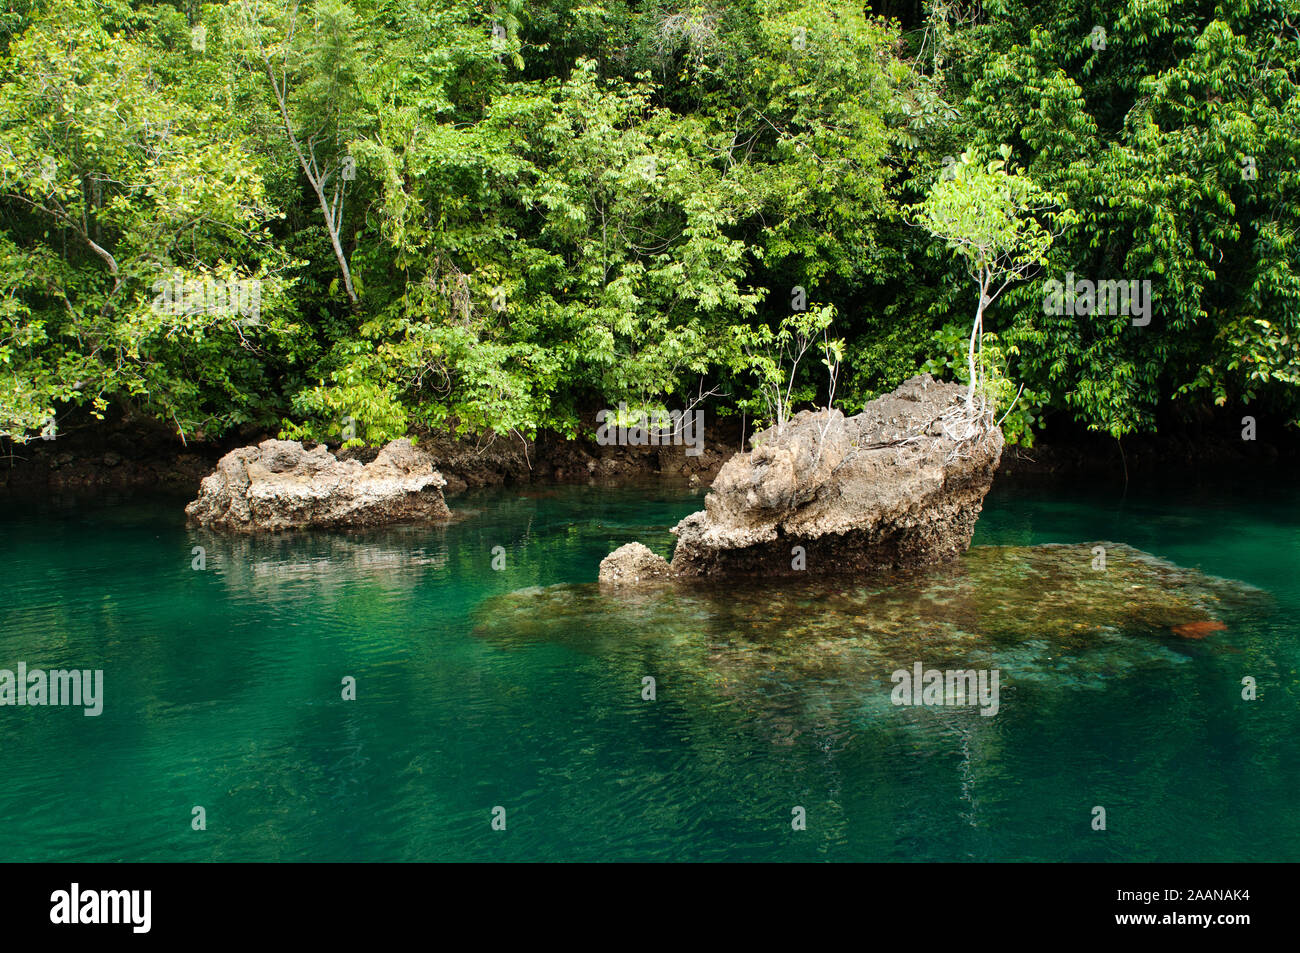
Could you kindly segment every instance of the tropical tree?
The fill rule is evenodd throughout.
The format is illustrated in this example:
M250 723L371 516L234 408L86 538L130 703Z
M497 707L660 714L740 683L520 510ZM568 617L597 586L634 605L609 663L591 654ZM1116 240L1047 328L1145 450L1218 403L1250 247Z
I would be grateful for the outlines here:
M1054 238L1075 219L1071 212L1058 210L1055 198L1042 190L1023 171L1010 164L1011 146L1001 145L998 158L982 162L972 151L963 152L936 180L926 200L913 209L919 224L946 244L960 258L976 288L977 298L967 346L968 389L965 403L971 418L987 416L991 409L975 399L984 396L984 367L982 347L986 311L1013 283L1024 280L1043 266Z

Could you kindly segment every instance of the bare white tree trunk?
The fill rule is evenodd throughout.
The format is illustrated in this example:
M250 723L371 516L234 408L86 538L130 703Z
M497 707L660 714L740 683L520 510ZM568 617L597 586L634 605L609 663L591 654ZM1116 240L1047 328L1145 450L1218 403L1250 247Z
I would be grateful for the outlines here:
M987 294L990 279L982 272L979 279L979 300L970 338L968 350L968 363L969 381L966 401L967 409L972 410L977 383L977 367L976 358L977 344L982 338L982 324L984 311L989 302Z
M325 176L321 174L313 146L310 161L295 133L287 105L288 89L287 66L282 80L278 80L269 58L263 52L263 62L274 93L288 139L309 182L318 199L349 302L354 311L359 310L360 304L353 285L347 260L342 247L340 235L342 204L341 184L335 183L335 201L332 206L325 194ZM291 42L293 32L291 28L286 44Z

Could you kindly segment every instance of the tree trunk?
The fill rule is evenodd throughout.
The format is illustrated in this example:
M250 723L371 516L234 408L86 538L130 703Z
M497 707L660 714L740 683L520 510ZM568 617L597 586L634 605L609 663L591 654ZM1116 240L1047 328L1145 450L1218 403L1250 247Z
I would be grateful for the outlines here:
M360 311L360 303L354 289L347 260L342 248L336 221L324 192L322 183L313 171L315 157L309 165L303 149L293 130L293 125L287 107L287 75L284 88L277 81L269 59L264 57L264 64L275 94L285 130L303 171L317 196L323 214L333 250L342 275L344 287L353 311Z
M986 293L987 284L981 280L979 299L968 348L968 362L969 382L966 403L968 411L972 408L976 385L976 346L982 327L982 319L987 300Z

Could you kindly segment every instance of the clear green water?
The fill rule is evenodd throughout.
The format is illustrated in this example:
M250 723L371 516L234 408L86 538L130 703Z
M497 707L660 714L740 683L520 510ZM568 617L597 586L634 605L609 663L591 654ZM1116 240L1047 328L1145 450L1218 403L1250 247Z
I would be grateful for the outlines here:
M1200 641L1113 632L1105 654L1039 644L1032 679L1008 672L998 716L982 719L974 710L893 708L879 681L788 662L790 645L764 671L749 654L744 678L722 663L731 645L780 638L764 589L732 588L724 599L655 605L654 627L626 633L627 612L562 614L541 598L518 637L503 636L499 602L514 590L592 581L601 556L633 538L668 552L667 527L702 503L688 491L572 488L483 492L452 501L471 517L448 526L230 541L184 527L177 504L3 505L0 539L5 598L0 611L0 666L103 668L106 710L96 719L70 708L0 708L0 860L1196 860L1300 860L1300 639L1300 492L1241 483L1211 492L1074 490L990 495L975 545L1112 540L1268 591L1273 609ZM818 598L781 597L781 619L796 611L827 630L872 623L822 609ZM659 677L657 700L641 699L641 676ZM1242 675L1258 679L1259 699L1240 699ZM1107 807L1107 831L1090 830L1093 805ZM807 809L808 830L791 830L792 805ZM192 546L207 546L207 569L192 570ZM193 806L206 807L207 831L191 830ZM357 700L341 699L342 677L357 678ZM506 807L506 830L491 829L491 810ZM494 546L505 547L505 569L491 569Z

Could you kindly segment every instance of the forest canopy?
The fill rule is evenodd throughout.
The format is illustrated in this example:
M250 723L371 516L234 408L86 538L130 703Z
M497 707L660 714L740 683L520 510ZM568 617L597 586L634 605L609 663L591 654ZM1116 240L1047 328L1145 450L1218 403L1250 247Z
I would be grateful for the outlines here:
M1300 424L1300 13L1290 0L1126 0L1105 6L1073 0L853 4L830 0L467 2L460 0L233 0L225 3L11 0L0 16L0 438L33 440L70 412L156 417L187 441L253 428L316 441L378 441L437 429L575 433L596 406L681 407L704 396L720 411L763 418L772 342L814 326L842 366L833 400L850 412L922 369L968 384L968 337L977 314L984 334L978 368L1012 439L1028 441L1053 418L1115 436L1153 431L1161 414L1218 405L1253 406ZM804 405L829 402L825 361L800 366L792 399ZM988 249L1014 238L1016 266L992 298ZM1128 288L1149 292L1143 321L1129 306Z

